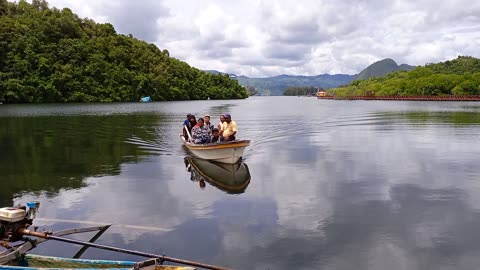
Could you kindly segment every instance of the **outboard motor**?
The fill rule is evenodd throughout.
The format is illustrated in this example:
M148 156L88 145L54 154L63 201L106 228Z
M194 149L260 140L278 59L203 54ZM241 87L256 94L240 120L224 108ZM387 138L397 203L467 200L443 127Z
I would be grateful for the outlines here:
M0 241L13 242L18 241L22 239L22 235L17 233L19 229L23 228L27 228L33 224L33 220L36 216L40 205L38 202L27 203L26 206L0 208Z

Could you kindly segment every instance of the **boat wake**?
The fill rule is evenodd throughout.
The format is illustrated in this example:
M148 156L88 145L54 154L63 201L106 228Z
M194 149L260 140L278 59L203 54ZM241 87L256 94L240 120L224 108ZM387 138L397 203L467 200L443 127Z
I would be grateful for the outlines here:
M138 148L147 154L158 155L171 155L172 153L172 149L164 146L169 145L161 142L149 142L137 137L129 137L125 142L129 144L137 146Z

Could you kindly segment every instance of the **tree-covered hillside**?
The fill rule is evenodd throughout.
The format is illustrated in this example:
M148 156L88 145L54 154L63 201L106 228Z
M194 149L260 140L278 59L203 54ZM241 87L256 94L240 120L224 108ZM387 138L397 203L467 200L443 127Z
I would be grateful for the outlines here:
M224 99L249 97L246 90L227 75L218 75L206 73L170 56L168 50L161 50L154 45L128 36L117 34L112 24L99 24L89 19L81 19L69 9L50 8L45 0L33 0L31 4L23 0L16 3L0 0L0 102L9 103L32 102L86 102L137 101L143 96L150 96L154 101L165 100L200 99Z
M387 74L385 77L373 78L366 80L357 80L344 87L328 90L333 93L339 97L355 95L374 95L378 96L397 95L405 96L414 95L480 95L480 59L467 56L459 56L458 58L450 61L418 67L411 71L400 71Z
M305 86L303 87L289 87L284 91L283 95L288 96L306 96L310 95L315 96L317 92L317 91L321 91L325 90L322 88L318 88L310 86Z
M405 64L399 65L392 59L388 58L376 62L372 64L363 70L358 74L354 76L353 80L365 80L374 77L380 77L392 72L403 70L412 70L416 67Z

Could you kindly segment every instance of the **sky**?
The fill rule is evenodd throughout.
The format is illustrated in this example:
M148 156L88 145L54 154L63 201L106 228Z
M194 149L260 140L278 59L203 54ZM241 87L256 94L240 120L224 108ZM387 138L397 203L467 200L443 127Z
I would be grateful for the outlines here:
M435 0L359 0L355 1L335 0L304 0L300 1L250 0L235 1L225 0L75 0L48 0L50 7L69 8L81 17L86 17L101 23L111 23L120 34L130 34L139 39L155 44L161 49L167 49L172 56L200 69L214 70L252 77L264 77L282 75L356 74L374 62L390 57L399 64L422 65L450 60L462 55L480 57L480 2L463 0L441 1Z

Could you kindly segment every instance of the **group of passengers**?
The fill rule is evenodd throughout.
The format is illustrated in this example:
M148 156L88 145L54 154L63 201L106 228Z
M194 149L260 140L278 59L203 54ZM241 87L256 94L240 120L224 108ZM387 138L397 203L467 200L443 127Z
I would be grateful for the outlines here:
M195 116L191 114L187 114L187 119L184 120L183 126L184 126L182 131L185 138L192 142L196 144L215 143L226 141L232 141L236 139L235 136L237 132L237 126L235 122L231 118L231 114L224 114L220 116L220 121L216 127L210 121L210 115L206 114L204 118L200 118L197 120Z

